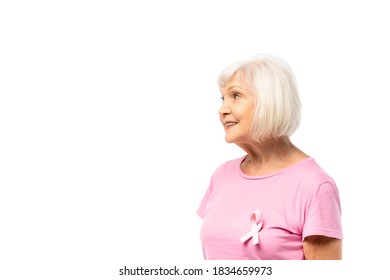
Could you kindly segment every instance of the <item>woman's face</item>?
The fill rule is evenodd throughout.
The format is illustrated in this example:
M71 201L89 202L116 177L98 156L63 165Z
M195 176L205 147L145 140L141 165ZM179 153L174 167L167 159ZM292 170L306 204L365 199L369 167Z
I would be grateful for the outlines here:
M239 144L251 141L250 132L250 128L252 120L253 111L255 104L255 98L246 82L237 75L233 75L232 77L224 87L220 89L221 91L223 103L219 111L220 120L224 127L225 133L225 142Z

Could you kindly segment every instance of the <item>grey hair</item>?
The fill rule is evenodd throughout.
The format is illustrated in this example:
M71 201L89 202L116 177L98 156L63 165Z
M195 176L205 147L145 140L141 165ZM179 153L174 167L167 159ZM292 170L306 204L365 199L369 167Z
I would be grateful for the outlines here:
M269 54L258 54L254 58L235 62L222 71L218 78L218 84L220 88L224 87L235 74L244 80L252 91L256 98L251 129L251 136L254 141L260 142L265 139L278 138L284 136L291 136L299 126L301 115L301 104L296 82L295 77L291 68L283 59Z

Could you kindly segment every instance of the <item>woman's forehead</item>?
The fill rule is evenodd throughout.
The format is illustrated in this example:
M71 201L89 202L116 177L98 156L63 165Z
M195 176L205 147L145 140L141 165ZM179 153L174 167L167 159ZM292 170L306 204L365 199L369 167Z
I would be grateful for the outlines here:
M247 80L243 74L239 72L234 74L233 74L231 78L228 80L227 81L222 88L226 89L226 90L230 89L234 87L238 87L246 89L249 89L249 84Z

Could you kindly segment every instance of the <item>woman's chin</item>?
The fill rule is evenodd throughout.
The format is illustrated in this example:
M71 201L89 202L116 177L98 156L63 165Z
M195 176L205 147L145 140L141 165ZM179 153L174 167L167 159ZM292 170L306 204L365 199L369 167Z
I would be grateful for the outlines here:
M228 143L235 143L235 138L230 137L226 136L225 137L225 142Z

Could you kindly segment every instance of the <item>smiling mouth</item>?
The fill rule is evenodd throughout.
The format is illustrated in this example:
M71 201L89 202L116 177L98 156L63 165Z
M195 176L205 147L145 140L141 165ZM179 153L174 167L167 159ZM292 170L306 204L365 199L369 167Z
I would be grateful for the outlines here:
M226 127L231 127L237 124L239 122L227 122L223 125Z

